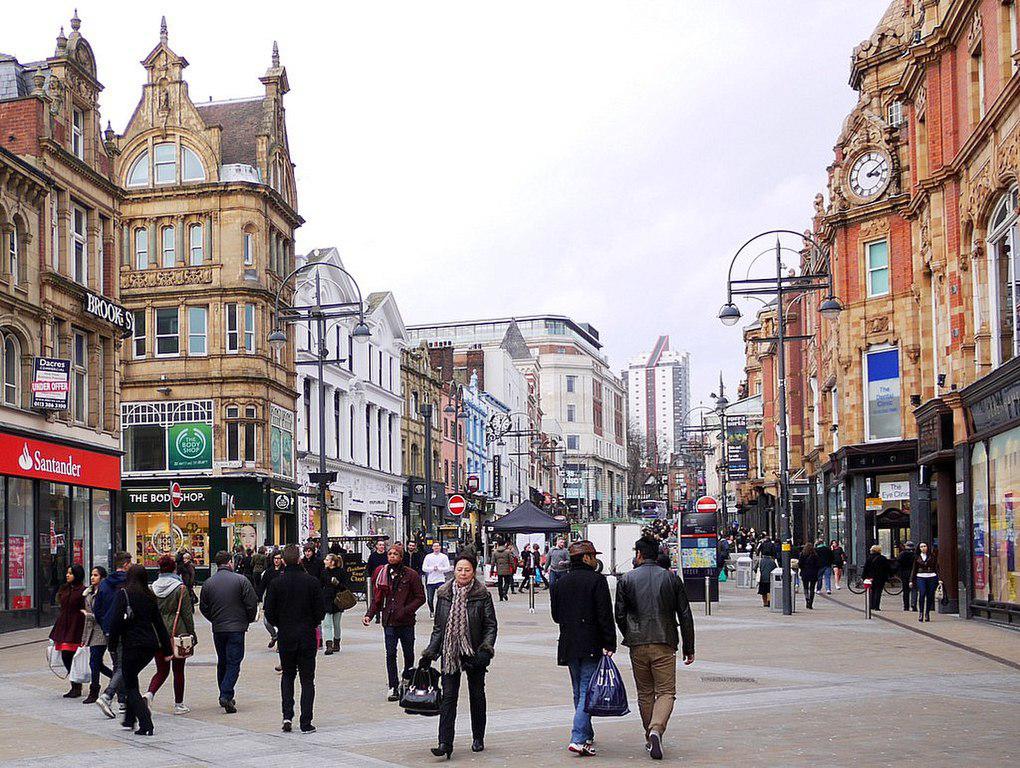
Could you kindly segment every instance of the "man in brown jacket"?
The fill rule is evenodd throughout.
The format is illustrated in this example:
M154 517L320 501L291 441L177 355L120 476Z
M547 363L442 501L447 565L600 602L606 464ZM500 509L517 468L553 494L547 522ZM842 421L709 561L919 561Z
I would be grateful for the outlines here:
M403 548L394 544L387 550L387 563L378 567L372 576L373 597L363 621L364 626L369 626L373 618L378 614L384 629L388 683L388 701L399 700L399 679L397 671L396 657L398 641L402 648L405 673L415 667L414 636L415 613L425 602L425 595L420 576L417 572L403 564Z

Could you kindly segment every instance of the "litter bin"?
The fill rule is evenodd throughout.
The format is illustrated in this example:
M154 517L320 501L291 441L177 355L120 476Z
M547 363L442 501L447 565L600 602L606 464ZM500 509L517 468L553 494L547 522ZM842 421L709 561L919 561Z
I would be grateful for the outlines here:
M736 558L736 586L739 588L755 588L756 586L753 582L753 575L752 560L749 556L743 555Z
M782 612L782 567L776 567L771 574L770 608L772 612ZM791 574L791 607L794 612L796 611L796 596L797 594L796 583L794 579L795 574Z

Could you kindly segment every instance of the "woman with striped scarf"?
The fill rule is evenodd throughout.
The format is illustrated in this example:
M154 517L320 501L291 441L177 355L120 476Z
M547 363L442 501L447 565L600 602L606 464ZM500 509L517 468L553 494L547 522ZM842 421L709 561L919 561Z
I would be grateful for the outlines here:
M441 657L441 684L443 693L440 708L439 745L431 750L434 755L450 757L452 753L457 705L462 671L467 674L473 741L472 752L483 751L486 720L486 706L484 684L485 674L494 654L494 645L497 634L497 619L491 595L483 583L476 578L477 562L470 555L459 555L455 563L453 580L446 583L436 594L435 622L429 644L421 657L424 664Z

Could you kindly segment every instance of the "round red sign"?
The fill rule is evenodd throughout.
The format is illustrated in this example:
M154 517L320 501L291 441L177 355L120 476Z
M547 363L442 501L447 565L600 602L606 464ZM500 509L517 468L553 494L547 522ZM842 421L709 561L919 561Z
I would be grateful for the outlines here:
M175 509L179 508L183 499L183 494L179 483L173 482L170 487L170 494L172 507Z
M454 494L448 498L448 508L451 514L458 516L462 515L466 508L466 500L462 495Z
M717 513L719 508L719 504L716 499L710 496L703 496L698 499L696 503L696 511L702 513Z

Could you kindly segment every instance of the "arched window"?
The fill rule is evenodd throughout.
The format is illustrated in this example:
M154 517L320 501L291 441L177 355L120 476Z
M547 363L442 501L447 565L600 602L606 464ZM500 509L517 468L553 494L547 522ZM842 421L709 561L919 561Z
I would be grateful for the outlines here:
M19 245L19 238L16 224L11 229L8 236L8 267L9 273L14 284L21 282L21 263Z
M135 252L135 263L136 269L147 269L149 265L148 258L148 233L147 229L143 227L135 228L134 234Z
M204 260L204 246L203 229L201 224L192 224L189 228L190 265L194 266L198 266L202 264Z
M3 404L15 406L20 405L21 378L21 356L20 345L16 337L11 333L4 333L3 338Z
M181 179L183 182L194 181L204 181L206 177L203 165L198 155L192 150L185 146L181 146L181 169L182 167Z
M167 226L162 228L162 241L161 245L162 249L162 267L167 268L176 266L176 234L174 226Z
M126 186L130 187L143 186L147 186L150 180L149 167L150 158L148 149L139 155L129 171Z
M991 360L993 366L998 366L1020 354L1020 338L1018 316L1020 301L1020 260L1017 226L1018 189L1014 188L1004 195L995 208L990 220L988 238L988 302L990 309L990 327L992 338Z

